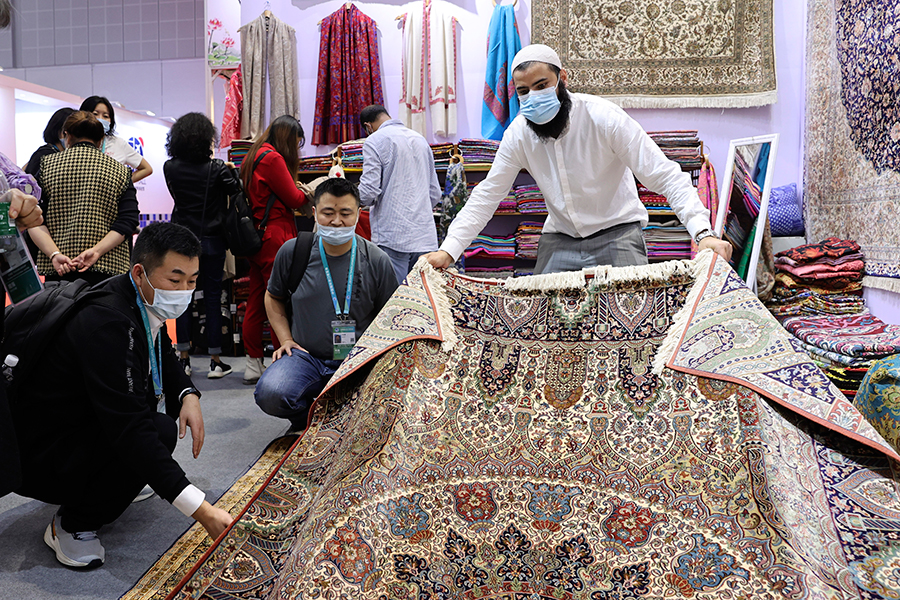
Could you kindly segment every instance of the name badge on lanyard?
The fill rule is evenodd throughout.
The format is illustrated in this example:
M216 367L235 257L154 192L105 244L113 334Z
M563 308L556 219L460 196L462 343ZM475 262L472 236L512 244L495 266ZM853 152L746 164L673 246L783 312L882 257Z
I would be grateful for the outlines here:
M345 299L345 305L342 311L337 297L321 236L318 241L319 249L337 320L332 321L333 360L342 360L347 357L356 342L355 320L349 318L349 312L352 294L357 246L357 239L353 237Z

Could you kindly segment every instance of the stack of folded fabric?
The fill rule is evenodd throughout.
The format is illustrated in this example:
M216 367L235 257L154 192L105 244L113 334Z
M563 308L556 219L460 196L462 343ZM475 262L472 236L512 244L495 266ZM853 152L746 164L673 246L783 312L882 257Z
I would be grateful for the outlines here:
M465 275L470 277L481 278L494 278L501 279L514 276L514 270L512 266L502 266L500 267L473 267L465 269Z
M470 245L464 252L465 258L478 257L485 257L501 259L512 259L515 257L516 241L515 235L507 237L493 236L482 234L477 236Z
M696 130L689 131L676 131L648 132L648 134L669 159L679 163L684 171L699 170L702 166L701 143Z
M441 143L437 144L432 144L431 147L434 157L435 167L439 170L446 170L450 163L450 159L453 148L453 144L449 143Z
M527 214L546 213L547 209L543 195L538 186L534 184L524 185L516 186L513 190L516 199L518 212Z
M333 156L329 154L327 155L322 155L300 158L299 165L299 172L313 172L328 171L331 167L333 163Z
M340 146L342 153L342 161L344 168L361 169L363 165L362 146L362 141L355 140L346 142Z
M660 223L651 222L644 228L643 233L647 251L648 259L666 260L691 259L691 237L686 228L677 220Z
M242 163L253 143L252 140L244 140L234 139L231 143L228 153L229 161L233 163L239 169Z
M516 257L524 259L536 259L537 255L538 245L544 223L532 221L523 221L518 224L515 238L516 240Z
M458 144L458 148L466 163L470 165L477 164L492 164L499 146L499 141L480 139L462 139Z
M513 214L517 212L517 203L515 195L511 192L502 200L501 200L495 212L497 214Z

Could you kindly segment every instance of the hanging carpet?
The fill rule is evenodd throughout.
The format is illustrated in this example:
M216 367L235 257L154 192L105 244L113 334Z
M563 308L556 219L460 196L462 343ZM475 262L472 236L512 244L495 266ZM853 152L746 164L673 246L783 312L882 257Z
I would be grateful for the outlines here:
M772 0L721 0L706 2L639 0L532 0L532 42L549 45L557 51L569 76L568 86L574 91L601 95L625 108L746 107L773 104L777 99Z
M900 457L806 357L725 262L705 250L694 261L497 280L478 280L432 269L421 261L359 342L314 406L310 427L234 525L194 567L170 598L485 598L609 600L631 598L894 598L900 561L900 490L895 479Z
M896 72L900 61L897 33L900 28L900 3L877 0L813 0L808 3L806 70L806 118L804 188L805 223L808 239L817 240L832 236L857 241L865 257L865 286L900 292L900 212L896 209L900 198L900 83Z

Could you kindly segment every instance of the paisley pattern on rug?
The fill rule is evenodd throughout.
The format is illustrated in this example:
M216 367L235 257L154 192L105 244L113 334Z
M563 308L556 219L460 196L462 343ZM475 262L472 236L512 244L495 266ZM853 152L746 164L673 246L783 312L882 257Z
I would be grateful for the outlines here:
M470 598L606 600L630 598L891 598L900 546L900 489L893 452L845 406L834 414L839 392L820 388L767 329L766 308L734 284L730 267L704 253L696 262L596 272L581 289L553 289L551 275L542 291L507 289L507 284L430 271L410 280L435 302L430 317L442 333L452 330L456 342L446 349L440 340L405 336L401 344L362 343L372 369L356 385L347 385L361 365L341 371L316 404L311 426L240 520L172 593L171 598L347 598L380 599ZM485 382L498 382L489 348L519 346L517 360L502 360L507 384L487 399ZM516 321L514 335L501 306L534 316L529 324ZM653 370L655 353L677 366ZM295 497L290 505L270 500ZM254 508L265 497L266 510Z

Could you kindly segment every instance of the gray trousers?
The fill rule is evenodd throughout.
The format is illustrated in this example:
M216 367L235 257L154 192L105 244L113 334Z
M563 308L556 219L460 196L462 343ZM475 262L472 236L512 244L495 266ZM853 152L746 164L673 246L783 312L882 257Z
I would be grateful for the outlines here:
M648 265L647 253L640 223L624 223L595 233L585 238L576 238L560 233L545 233L540 236L535 274L541 274L580 270L586 268L603 265L618 267Z

